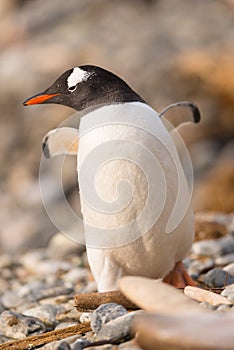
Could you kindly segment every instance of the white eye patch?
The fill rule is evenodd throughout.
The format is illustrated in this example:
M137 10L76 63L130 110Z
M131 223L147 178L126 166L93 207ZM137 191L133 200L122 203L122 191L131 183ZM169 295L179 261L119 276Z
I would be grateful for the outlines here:
M85 81L94 73L85 71L78 67L75 67L70 75L68 76L67 81L68 89L71 89L69 90L74 91L77 84L83 81Z

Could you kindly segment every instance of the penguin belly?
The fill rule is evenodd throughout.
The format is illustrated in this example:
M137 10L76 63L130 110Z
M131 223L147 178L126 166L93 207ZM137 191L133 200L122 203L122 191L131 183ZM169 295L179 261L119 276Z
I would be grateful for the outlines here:
M79 133L78 168L78 177L88 260L99 291L117 290L117 282L120 277L126 275L135 275L153 278L162 278L168 274L177 262L185 257L191 247L194 234L194 224L193 213L190 202L190 194L184 172L174 144L172 138L155 111L143 103L134 102L104 106L86 115L81 119Z

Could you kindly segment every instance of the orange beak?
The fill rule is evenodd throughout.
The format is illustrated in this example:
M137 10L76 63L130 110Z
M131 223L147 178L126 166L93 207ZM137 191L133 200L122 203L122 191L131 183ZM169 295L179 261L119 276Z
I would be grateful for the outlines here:
M31 97L23 102L23 105L26 106L30 105L39 104L43 103L53 97L59 95L59 93L51 94L45 94L41 93Z

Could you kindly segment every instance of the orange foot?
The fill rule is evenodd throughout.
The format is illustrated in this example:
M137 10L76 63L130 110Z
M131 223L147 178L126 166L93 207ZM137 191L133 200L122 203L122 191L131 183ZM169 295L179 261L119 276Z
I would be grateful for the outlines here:
M176 287L177 288L184 288L188 285L192 286L196 286L197 285L195 281L191 278L185 269L184 265L183 265L182 261L180 261L176 263L172 271L165 277L164 276L163 282L167 283Z

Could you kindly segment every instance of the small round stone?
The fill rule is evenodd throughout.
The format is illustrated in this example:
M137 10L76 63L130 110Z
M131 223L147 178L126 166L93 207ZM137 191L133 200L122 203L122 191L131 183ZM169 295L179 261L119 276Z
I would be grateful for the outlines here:
M204 283L213 288L222 288L226 285L228 285L234 283L234 276L229 273L221 268L218 267L211 270L204 275L204 280L203 278Z
M114 303L106 303L108 304L103 304L98 307L93 313L91 316L91 327L94 332L97 333L100 331L104 324L105 324L117 318L126 314L127 310L121 305Z

